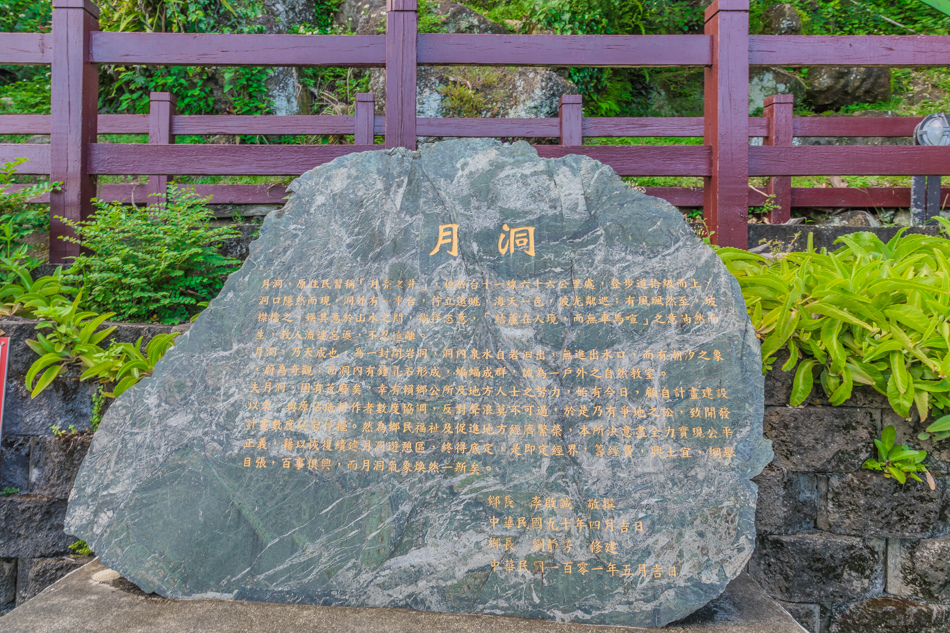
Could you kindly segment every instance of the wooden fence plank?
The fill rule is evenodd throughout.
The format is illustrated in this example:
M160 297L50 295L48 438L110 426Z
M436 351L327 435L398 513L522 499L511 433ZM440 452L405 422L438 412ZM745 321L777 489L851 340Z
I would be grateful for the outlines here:
M794 96L781 94L767 97L764 101L764 113L769 123L769 134L764 140L764 145L785 147L792 146L793 138L793 110ZM770 178L766 193L772 197L774 206L770 213L770 223L775 224L781 224L790 220L791 204L791 177L776 176Z
M176 102L174 96L168 92L151 92L150 97L149 130L148 144L153 145L168 145L174 143L174 137L172 133L172 120L175 110ZM151 197L148 200L156 202L164 201L166 195L169 179L166 174L150 176L147 187L147 195Z
M172 134L178 135L236 134L241 135L311 135L352 134L354 124L353 115L332 116L328 115L314 116L302 115L177 115L172 119Z
M50 146L37 144L0 144L0 164L13 161L18 158L26 158L27 162L17 168L18 174L31 174L48 175L50 171Z
M358 145L373 145L375 137L375 120L374 116L375 102L375 98L373 93L360 93L356 94L355 113L353 120L353 125L354 143Z
M149 115L123 114L100 114L98 117L98 134L149 134Z
M950 174L950 147L878 146L799 146L795 147L749 147L749 173L753 176L869 175L941 175Z
M593 145L573 146L538 145L534 148L542 158L557 158L572 154L586 155L611 167L623 176L709 176L711 149L707 146L600 146Z
M560 145L583 145L582 123L583 119L582 100L580 95L562 95L559 101L560 131Z
M386 92L385 147L390 148L401 147L416 150L417 35L418 17L416 0L387 0L386 67L385 87Z
M792 188L792 207L865 208L910 208L910 188L857 188L847 187L845 188ZM942 195L944 201L950 194L950 188L944 188Z
M30 115L6 114L0 116L0 134L50 134L52 127L52 115ZM99 114L97 128L98 134L147 134L149 130L148 115L110 114ZM215 118L228 118L226 117L211 117Z
M383 66L385 62L385 36L352 35L206 34L108 32L96 32L92 39L92 59L93 63L129 65L134 64L190 66L306 66L353 67Z
M52 43L49 35L34 33L0 33L0 65L41 65L50 64L51 60Z
M377 146L355 145L186 145L154 146L138 144L110 144L93 144L89 168L93 174L137 175L167 174L178 175L298 175L316 166L348 153L381 149ZM551 158L574 154L583 154L610 165L622 175L661 176L700 176L709 174L710 148L702 146L541 146L535 146L540 156Z
M916 126L923 117L796 117L793 122L794 136L799 137L815 137L830 136L853 137L912 137Z
M21 134L49 134L51 129L51 115L46 115L1 114L0 117L0 134L8 135Z
M585 117L583 121L583 135L588 138L593 137L702 137L704 133L704 121L702 117Z
M556 118L539 118L535 119L517 118L506 119L502 118L417 118L417 132L418 136L443 137L542 137L555 138L559 136L560 120Z
M89 169L93 174L128 175L282 175L297 176L316 166L350 153L380 149L376 146L350 145L146 145L139 144L92 144Z
M750 66L881 66L886 67L909 66L950 66L950 36L894 36L888 35L868 36L823 36L755 35L749 37L749 54Z
M701 66L710 64L712 59L710 37L701 35L501 35L478 34L419 34L418 63L424 65L455 65L536 66L627 67L652 66Z

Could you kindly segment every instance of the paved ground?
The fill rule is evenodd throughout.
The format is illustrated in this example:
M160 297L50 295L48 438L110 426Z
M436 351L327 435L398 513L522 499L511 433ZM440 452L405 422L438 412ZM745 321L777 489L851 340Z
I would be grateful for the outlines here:
M96 560L69 575L0 619L0 629L5 633L369 633L616 633L646 633L649 629L561 624L544 621L490 616L426 613L407 610L286 605L212 600L174 601L143 593L136 587L105 568ZM671 633L803 633L803 629L747 576L743 575L732 582L721 597L685 621L663 629Z

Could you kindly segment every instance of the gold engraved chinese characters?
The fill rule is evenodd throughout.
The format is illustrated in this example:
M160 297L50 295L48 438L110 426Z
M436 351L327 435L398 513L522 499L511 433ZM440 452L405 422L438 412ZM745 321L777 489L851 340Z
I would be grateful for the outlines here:
M502 232L499 237L498 246L499 252L503 255L514 252L515 248L520 249L529 256L535 256L534 239L535 226L526 226L510 228L507 223L502 225Z
M442 246L447 244L450 245L447 251L450 256L458 257L458 224L444 224L439 226L438 239L436 246L428 255L432 256L439 252Z

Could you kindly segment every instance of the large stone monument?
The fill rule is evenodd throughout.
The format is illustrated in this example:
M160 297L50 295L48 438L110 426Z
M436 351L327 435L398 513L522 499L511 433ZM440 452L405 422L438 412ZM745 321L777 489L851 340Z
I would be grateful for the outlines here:
M626 187L611 169L586 157L541 160L528 145L479 140L441 142L418 151L392 150L348 155L298 178L287 206L267 219L247 261L157 368L155 374L124 394L105 415L70 499L66 530L86 540L103 561L143 588L173 598L220 597L242 600L391 607L658 627L685 616L717 596L742 568L753 550L756 488L750 481L772 457L769 443L762 438L763 388L759 349L737 283L670 205Z

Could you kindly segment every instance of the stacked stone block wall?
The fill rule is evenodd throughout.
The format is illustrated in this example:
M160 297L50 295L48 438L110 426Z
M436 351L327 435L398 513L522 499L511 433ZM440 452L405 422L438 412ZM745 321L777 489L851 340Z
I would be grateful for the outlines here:
M68 547L77 540L63 532L63 527L68 497L77 472L91 440L91 435L69 433L57 438L50 427L57 426L67 431L71 425L78 431L87 430L93 411L93 398L98 386L92 381L80 382L78 369L71 370L32 400L25 384L25 376L37 356L26 345L27 340L36 338L35 321L6 319L0 321L0 333L10 339L4 409L0 439L0 490L19 490L15 493L0 495L0 614L25 601L84 562L71 556ZM169 326L121 324L112 336L115 341L133 342L142 336L146 342L158 333L170 331Z
M749 566L750 573L812 633L845 633L950 632L950 479L950 448L916 439L920 424L909 422L894 414L885 397L868 388L858 388L845 406L831 407L817 387L806 407L788 407L793 375L779 369L785 359L780 359L766 379L765 435L773 441L775 459L755 481L760 486L757 510L757 547ZM875 455L873 441L889 423L898 429L898 442L928 450L927 464L935 477L936 489L911 480L905 486L861 467L866 459Z

